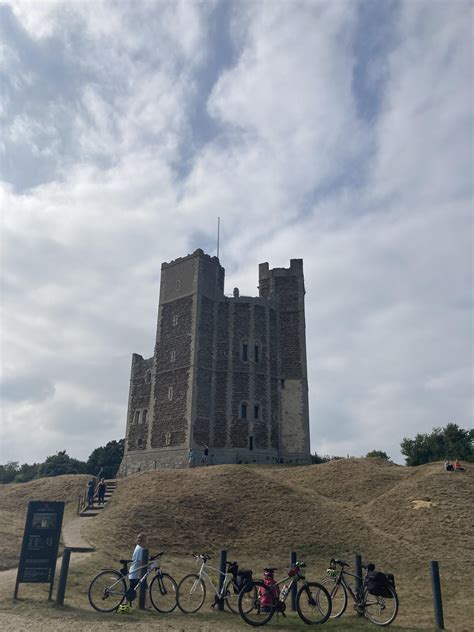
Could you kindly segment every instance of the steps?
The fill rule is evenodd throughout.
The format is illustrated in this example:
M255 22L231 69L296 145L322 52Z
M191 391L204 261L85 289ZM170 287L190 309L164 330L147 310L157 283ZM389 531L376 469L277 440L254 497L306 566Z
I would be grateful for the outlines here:
M104 508L116 489L117 483L116 479L105 480L106 486L106 490L104 498L104 504L98 505L97 502L97 494L94 498L94 505L91 507L85 507L79 512L79 516L88 518L98 516Z

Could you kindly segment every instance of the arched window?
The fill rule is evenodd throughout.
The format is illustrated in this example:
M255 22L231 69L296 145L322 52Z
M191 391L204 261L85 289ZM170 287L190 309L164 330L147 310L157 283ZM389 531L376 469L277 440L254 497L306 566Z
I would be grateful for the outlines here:
M180 292L179 291L181 286L181 284L180 280L177 280L176 283L176 291Z
M259 404L255 404L254 407L254 419L257 420L259 419L259 412L260 407Z
M143 449L143 447L144 443L142 438L138 438L137 441L137 449Z
M175 314L173 316L172 322L173 326L177 326L178 322L178 316L179 315Z
M241 354L241 358L243 362L248 362L248 342L244 340L243 342L242 340Z
M151 371L147 371L145 378L146 385L151 383Z
M148 411L149 410L145 409L142 412L142 423L146 423L147 419L147 415Z
M165 445L168 446L171 444L171 434L170 432L166 432L165 435Z
M254 359L255 363L258 363L260 360L260 346L258 342L256 342L254 346Z
M245 402L241 402L240 409L240 415L241 419L247 419L247 403Z
M137 409L134 413L134 420L133 418L134 423L139 423L140 415L140 411L138 410Z
M176 351L174 350L172 350L170 356L170 360L173 364L176 360Z
M173 398L173 387L171 386L169 386L168 391L168 399L170 402Z

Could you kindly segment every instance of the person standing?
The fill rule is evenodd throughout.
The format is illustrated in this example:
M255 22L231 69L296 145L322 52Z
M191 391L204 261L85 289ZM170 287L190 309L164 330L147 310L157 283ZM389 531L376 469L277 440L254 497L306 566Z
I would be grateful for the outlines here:
M129 575L130 589L131 593L134 591L142 575L143 559L143 554L148 545L146 533L139 533L136 539L136 545L133 553L131 567L130 565ZM135 594L130 594L129 602L135 598Z
M203 450L202 459L202 465L207 467L208 463L209 447L206 445L205 445Z
M188 463L190 468L194 467L194 452L193 448L189 448L188 455Z
M104 478L101 478L101 479L98 486L98 504L100 505L105 503L105 499L106 485Z
M88 507L93 507L94 502L95 488L95 479L91 478L87 484L87 495Z

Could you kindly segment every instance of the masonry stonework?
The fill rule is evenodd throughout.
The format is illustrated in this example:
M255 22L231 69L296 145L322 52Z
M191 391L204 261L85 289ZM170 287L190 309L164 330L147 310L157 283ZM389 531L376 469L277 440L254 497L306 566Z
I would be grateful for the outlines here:
M232 298L224 294L224 269L216 257L211 257L199 249L190 255L162 265L156 341L153 357L147 359L133 353L127 417L125 451L118 475L123 476L137 471L162 467L188 467L188 449L193 448L198 466L205 445L209 446L209 463L310 463L309 413L305 331L303 261L292 259L289 268L270 269L268 263L259 265L259 297L241 297L236 289Z

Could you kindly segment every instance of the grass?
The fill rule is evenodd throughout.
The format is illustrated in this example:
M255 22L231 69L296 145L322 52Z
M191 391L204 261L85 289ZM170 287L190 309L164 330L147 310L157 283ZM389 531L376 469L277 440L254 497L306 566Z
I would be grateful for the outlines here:
M141 473L120 481L117 490L103 513L85 523L84 532L98 550L86 561L73 561L66 598L71 618L92 617L91 621L105 621L87 605L87 585L102 565L117 567L119 558L131 556L136 534L142 530L149 534L151 552L166 549L162 567L178 580L198 567L189 553L206 551L214 555L211 565L218 565L218 552L222 547L228 549L228 559L237 559L241 567L252 568L258 577L264 565L280 566L279 578L288 564L290 551L295 550L307 563L307 579L323 579L330 557L339 557L353 563L354 553L360 553L379 568L395 574L400 601L400 611L392 630L433 629L433 613L429 560L438 559L440 566L446 628L457 632L473 630L474 606L471 587L474 583L474 542L473 471L462 474L445 472L441 463L409 468L371 459L344 459L316 466L284 468L276 467L219 466L189 470L160 470ZM346 614L340 620L328 622L324 630L376 629L368 622ZM13 507L11 495L7 509L23 529L28 484L24 484L22 502ZM281 619L274 626L280 629L308 629L299 619ZM196 625L205 626L216 620L213 612L190 618ZM84 481L80 480L76 487L68 482L69 505L72 509L78 487L83 491ZM174 613L169 621L186 629L188 617ZM28 602L8 605L16 612L28 611ZM231 630L239 623L228 617L220 619ZM0 541L0 560L8 556L5 543ZM153 616L148 612L121 617L131 622L131 617ZM154 621L163 620L156 612ZM0 503L6 491L0 490Z

